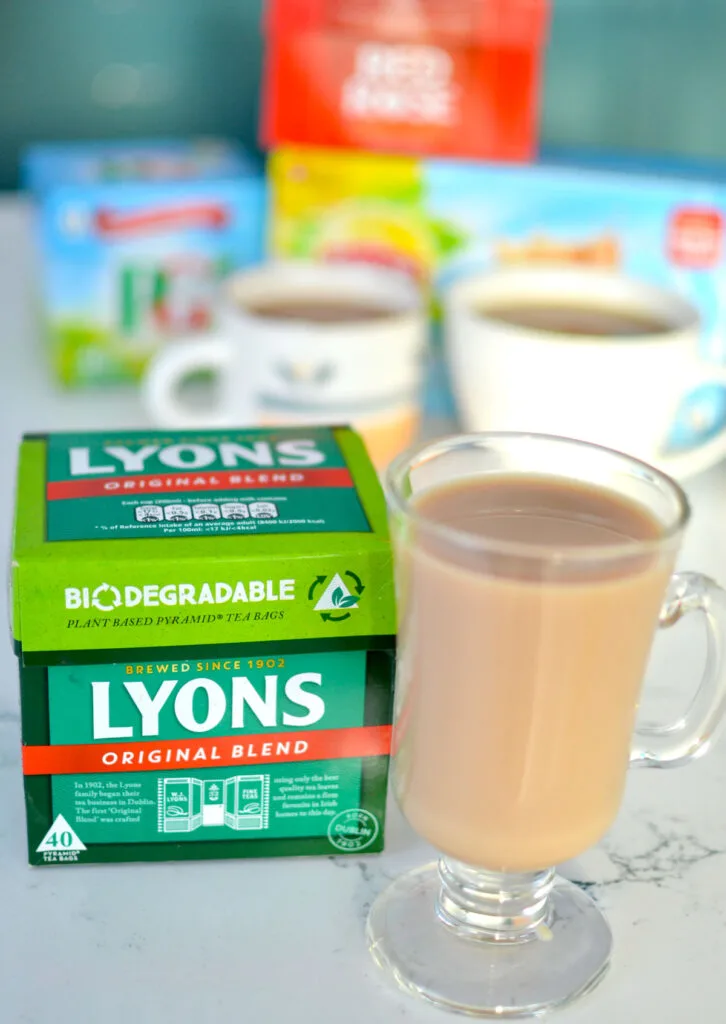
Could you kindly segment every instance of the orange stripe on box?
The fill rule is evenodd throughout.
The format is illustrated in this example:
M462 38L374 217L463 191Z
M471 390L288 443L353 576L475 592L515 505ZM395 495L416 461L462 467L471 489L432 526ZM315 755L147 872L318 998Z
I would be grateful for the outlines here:
M163 770L171 766L182 769L188 766L202 767L206 765L224 767L243 764L278 763L387 755L390 748L391 726L375 726L344 729L213 737L155 742L146 741L23 747L23 774L28 775L52 775Z
M147 475L123 476L76 480L52 481L47 483L47 499L52 500L97 496L141 494L151 497L166 493L190 493L214 490L245 490L301 488L312 487L328 488L353 487L353 482L348 468L330 468L326 469L300 469L211 471L179 470Z

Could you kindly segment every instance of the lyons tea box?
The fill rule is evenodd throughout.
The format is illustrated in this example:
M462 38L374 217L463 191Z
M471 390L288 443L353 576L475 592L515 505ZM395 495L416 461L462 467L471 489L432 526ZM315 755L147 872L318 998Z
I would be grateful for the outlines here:
M151 353L170 338L206 330L212 325L215 291L219 279L233 269L258 261L261 256L265 197L262 175L244 153L230 142L174 142L37 145L27 152L24 181L34 200L39 263L41 314L55 370L63 384L86 386L139 378Z
M365 261L406 271L431 294L435 313L448 285L467 274L499 270L503 267L586 267L651 285L686 298L698 314L698 353L706 368L684 384L684 393L667 441L667 453L688 454L695 471L713 460L714 442L726 428L726 385L722 374L707 370L726 363L726 182L723 169L645 164L612 157L591 157L584 167L578 154L555 154L537 165L519 166L358 153L309 147L281 147L270 157L271 208L270 246L275 256L330 261Z
M530 160L535 150L541 59L548 21L548 0L417 0L397 4L387 0L270 0L266 9L267 58L265 64L261 129L265 146L294 143L446 156Z
M29 435L20 450L12 576L13 633L20 665L23 757L30 862L34 864L376 852L383 848L395 632L393 583L385 506L379 484L359 437L346 427L212 432Z

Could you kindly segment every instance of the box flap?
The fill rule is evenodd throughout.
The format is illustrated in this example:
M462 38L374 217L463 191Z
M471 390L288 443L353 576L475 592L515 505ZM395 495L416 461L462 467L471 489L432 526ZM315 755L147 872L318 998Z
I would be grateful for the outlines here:
M202 138L194 140L143 140L132 142L124 140L95 142L41 143L30 146L23 157L23 187L35 193L43 193L52 188L64 185L90 185L139 183L212 182L233 178L256 176L261 172L254 160L236 143L223 139Z
M343 30L375 39L434 41L465 45L502 42L524 45L541 45L547 28L549 15L549 0L416 0L403 4L391 4L389 0L271 0L267 5L266 22L267 31L288 34L308 30Z
M268 430L58 434L26 437L21 445L12 574L13 634L25 657L32 652L61 657L63 652L275 641L285 639L393 634L395 630L391 561L385 506L378 480L359 437L346 427Z

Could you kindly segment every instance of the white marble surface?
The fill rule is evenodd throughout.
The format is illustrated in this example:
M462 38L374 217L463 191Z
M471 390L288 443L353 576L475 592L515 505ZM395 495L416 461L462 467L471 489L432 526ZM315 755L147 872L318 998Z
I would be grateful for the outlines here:
M259 1024L395 1021L440 1022L450 1018L391 989L370 962L364 943L364 919L370 902L391 877L431 856L392 808L387 853L366 858L29 869L26 863L15 662L8 642L0 652L0 1018L2 1024L202 1024L243 1021ZM611 973L593 994L553 1018L567 1024L724 1024L726 1007L726 742L722 737L709 756L688 768L670 772L633 772L621 814L607 841L564 871L587 884L608 915L616 941ZM23 430L145 425L136 400L131 392L72 397L55 391L42 368L43 353L34 335L27 294L29 274L26 213L15 199L0 203L0 465L5 486L0 504L0 535L9 534L16 439ZM722 466L688 485L695 513L682 564L726 580L726 466ZM647 706L655 714L682 707L701 662L701 630L685 622L661 641L649 680Z

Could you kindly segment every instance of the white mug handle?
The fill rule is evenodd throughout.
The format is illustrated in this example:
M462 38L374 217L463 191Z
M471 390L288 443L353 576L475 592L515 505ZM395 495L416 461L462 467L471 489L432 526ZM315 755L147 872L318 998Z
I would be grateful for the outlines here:
M726 457L726 425L725 423L719 433L704 444L683 453L665 454L658 459L659 467L669 474L677 478L708 468ZM726 390L726 368L710 365L705 366L700 363L688 387L684 389L684 394L690 394L699 386L710 383L721 384Z
M172 428L208 428L249 425L254 422L256 409L254 380L251 371L244 375L244 387L231 383L230 374L239 357L238 346L222 335L213 333L171 344L159 351L148 365L143 385L143 400L149 415L157 425ZM179 389L185 379L199 372L211 372L222 385L219 403L211 410L195 409L180 399Z

